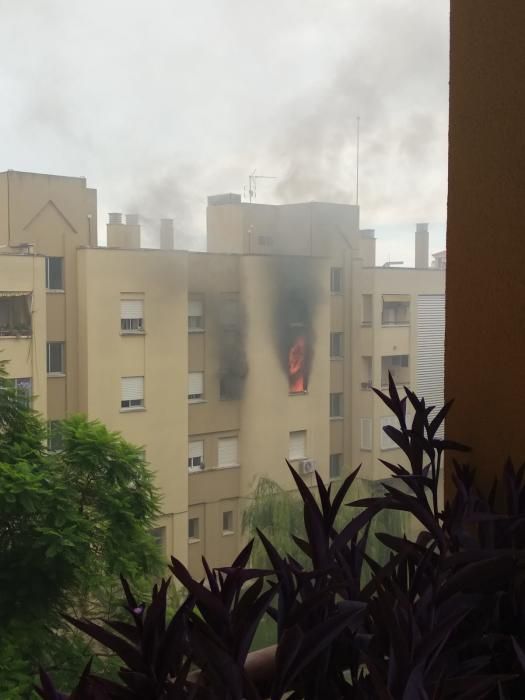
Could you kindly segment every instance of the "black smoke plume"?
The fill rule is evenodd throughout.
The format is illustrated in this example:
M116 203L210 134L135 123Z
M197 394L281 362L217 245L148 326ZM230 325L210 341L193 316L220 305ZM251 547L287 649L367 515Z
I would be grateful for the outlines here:
M245 382L248 371L245 343L246 331L246 313L238 295L226 295L221 298L217 299L213 305L216 310L217 325L216 325L219 360L220 399L229 400L241 399L243 395Z
M315 273L316 259L310 258L279 257L272 260L273 270L273 298L274 335L276 347L282 368L288 379L290 393L299 393L307 390L313 361L315 340L314 323L316 306L319 300L319 288Z

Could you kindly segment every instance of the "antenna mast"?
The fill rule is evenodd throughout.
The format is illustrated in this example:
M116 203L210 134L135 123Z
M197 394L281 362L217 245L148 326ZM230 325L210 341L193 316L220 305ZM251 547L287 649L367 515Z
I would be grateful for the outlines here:
M276 179L276 176L256 175L256 170L255 168L249 176L248 186L249 198L249 202L251 203L256 200L257 194L257 179Z
M356 205L359 205L359 167L360 145L360 116L357 116L356 121Z

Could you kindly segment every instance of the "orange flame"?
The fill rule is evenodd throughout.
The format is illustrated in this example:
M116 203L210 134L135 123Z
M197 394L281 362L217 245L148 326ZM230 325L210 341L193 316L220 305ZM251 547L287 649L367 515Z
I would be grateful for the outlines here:
M305 380L305 359L306 341L304 336L298 336L289 351L288 356L289 389L291 393L300 393L306 391Z

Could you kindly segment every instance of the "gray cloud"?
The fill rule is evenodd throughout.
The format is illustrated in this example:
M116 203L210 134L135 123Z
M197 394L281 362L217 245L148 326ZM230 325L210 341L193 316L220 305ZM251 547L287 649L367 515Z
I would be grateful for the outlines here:
M0 0L2 23L0 27L0 92L4 106L0 114L0 129L10 137L2 148L0 167L87 176L90 185L99 188L100 210L140 210L147 218L175 217L180 244L203 245L206 195L220 191L240 191L252 169L279 177L260 184L259 201L296 201L302 199L354 200L355 116L361 115L361 198L364 224L445 218L446 166L448 15L447 3L423 3L419 0L271 0L264 3L244 3L239 0L197 0L193 3L157 0L142 4L113 0L86 2L78 0Z

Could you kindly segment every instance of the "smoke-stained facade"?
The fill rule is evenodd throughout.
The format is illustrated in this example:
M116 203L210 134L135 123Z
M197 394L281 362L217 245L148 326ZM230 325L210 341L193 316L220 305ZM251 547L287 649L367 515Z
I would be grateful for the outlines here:
M274 288L273 311L276 347L282 368L288 378L289 392L293 394L306 392L313 361L315 340L314 325L315 309L319 296L319 291L314 272L312 258L278 258L273 261Z
M245 344L246 322L246 312L238 294L223 294L214 303L217 321L216 328L219 353L219 376L220 398L224 400L232 400L241 399L243 395L245 382L248 371Z

